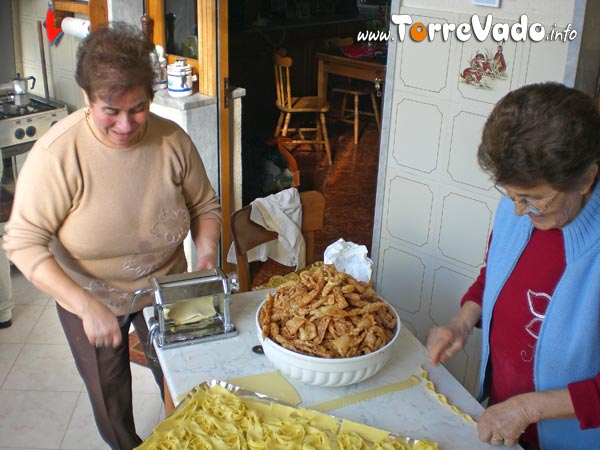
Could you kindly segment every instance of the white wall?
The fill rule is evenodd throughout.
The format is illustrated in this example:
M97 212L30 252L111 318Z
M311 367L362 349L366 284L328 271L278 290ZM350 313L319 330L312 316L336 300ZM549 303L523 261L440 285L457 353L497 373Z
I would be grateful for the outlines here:
M444 11L450 11L454 13L475 14L480 14L484 15L489 14L504 18L518 18L521 14L526 13L531 20L539 21L543 23L552 23L562 19L572 17L575 5L578 0L500 0L500 8L474 6L471 0L400 0L401 7L411 7Z
M44 97L43 73L37 22L42 22L42 33L48 79L48 95L52 98L65 103L71 111L83 106L83 100L80 90L74 79L74 75L76 64L76 51L80 40L71 36L63 35L53 46L49 43L44 25L48 8L48 0L11 0L13 5L13 13L16 33L15 38L17 71L24 76L35 76L36 84L31 93ZM142 13L141 8L141 2L114 1L108 0L109 20L121 20L138 25ZM78 17L86 19L86 16L76 15Z
M40 96L44 96L44 89L41 54L38 33L37 21L45 22L48 5L47 0L20 0L13 2L13 13L19 34L15 36L17 66L23 76L33 76L37 79L35 87L31 92ZM75 59L78 40L70 36L64 36L54 45L50 45L45 30L42 25L42 33L48 79L49 96L66 104L72 110L82 106L82 97L79 88L74 81Z
M566 84L573 86L585 92L589 95L595 96L600 72L600 17L600 2L595 0L530 0L500 0L500 8L474 6L471 0L399 0L402 7L412 7L436 10L451 11L457 13L486 15L491 14L500 18L517 18L526 11L530 21L538 21L545 24L561 23L565 18L569 18L575 29L581 32L581 47L573 48L573 53L569 56L568 75L564 80Z

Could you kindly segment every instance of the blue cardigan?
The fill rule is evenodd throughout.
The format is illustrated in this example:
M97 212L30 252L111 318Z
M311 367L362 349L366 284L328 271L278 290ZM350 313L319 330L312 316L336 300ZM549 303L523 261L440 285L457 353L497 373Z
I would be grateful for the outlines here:
M568 383L595 377L600 370L600 182L575 219L562 229L565 243L566 268L556 287L542 324L535 352L534 369L534 383L536 391L567 388ZM482 398L486 372L489 362L489 338L491 318L496 299L529 240L533 227L528 216L517 216L514 212L514 203L503 197L497 209L487 263L482 315L482 354L479 383L479 394ZM600 428L581 430L577 419L559 420L541 420L538 424L540 445L542 450L600 449Z

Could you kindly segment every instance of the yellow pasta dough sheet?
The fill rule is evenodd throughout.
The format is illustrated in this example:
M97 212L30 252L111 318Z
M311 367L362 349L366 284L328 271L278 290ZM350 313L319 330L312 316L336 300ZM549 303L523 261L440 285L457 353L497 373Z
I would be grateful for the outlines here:
M201 384L192 390L169 417L155 427L151 435L135 450L285 450L439 450L437 444L433 442L392 435L386 431L338 418L316 411L284 404L278 400L223 381L212 381Z
M193 323L198 321L216 316L217 312L214 307L212 297L203 297L201 298L193 299L183 302L174 303L165 307L165 318L173 321L175 325L183 325Z
M301 397L293 386L277 371L229 379L227 380L230 384L242 387L255 392L259 392L278 399L288 404L294 405L299 405L302 401Z

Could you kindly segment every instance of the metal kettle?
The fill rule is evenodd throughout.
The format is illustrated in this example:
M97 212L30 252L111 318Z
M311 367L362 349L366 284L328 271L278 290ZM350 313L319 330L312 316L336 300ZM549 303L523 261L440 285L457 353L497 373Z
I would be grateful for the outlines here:
M36 80L35 76L22 77L17 72L17 77L11 80L14 96L14 101L15 105L20 106L24 106L29 105L30 101L28 93L28 81L31 80L31 85L30 89L34 89Z
M14 89L14 93L17 95L24 94L28 93L28 81L31 80L31 90L35 87L36 78L34 76L24 77L20 77L20 73L17 73L17 77L12 80Z

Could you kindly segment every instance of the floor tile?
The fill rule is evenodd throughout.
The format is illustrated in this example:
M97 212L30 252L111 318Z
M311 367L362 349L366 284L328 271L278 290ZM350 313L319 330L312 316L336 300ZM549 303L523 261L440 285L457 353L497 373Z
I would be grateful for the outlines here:
M66 338L56 310L56 306L53 304L44 307L44 309L37 322L26 341L29 344L56 344L69 345Z
M110 450L109 446L103 441L99 434L94 418L87 393L80 393L70 422L67 429L62 443L59 449L70 450L82 450L82 443L85 443L85 450Z
M70 423L61 446L61 450L81 450L84 441L86 450L108 450L108 447L99 434L94 419L89 399L86 393L82 393L78 400ZM164 418L164 411L162 407L162 400L159 394L134 394L133 398L135 423L138 434L143 440L147 437L155 426Z
M131 364L132 380L132 390L134 394L160 394L160 390L154 379L153 375L149 368L144 367L138 364L133 363Z
M49 295L37 289L17 270L13 268L11 271L11 279L13 298L14 304L46 306L51 298Z
M58 449L65 433L79 394L72 392L28 391L17 391L2 389L0 393L0 447L8 447L46 449Z
M40 450L39 448L35 449L30 447L0 447L0 450Z
M24 344L0 344L0 385L1 387L9 371L12 367L17 358L20 351Z
M161 420L161 412L164 417L164 413L162 409L162 400L159 394L134 394L133 398L134 412L137 434L143 439L147 438L151 433L153 429Z
M156 394L160 395L160 390L154 379L151 371L147 368L138 364L132 363L131 362L132 383L132 392L134 395L139 393L144 394ZM85 385L82 388L82 392L87 392Z
M0 329L0 343L25 343L28 337L45 308L45 306L32 305L16 304L13 310L13 315L12 319L13 323L11 327L4 329Z
M7 376L2 389L44 390L57 391L69 391L80 392L82 387L83 383L76 369L75 364L68 345L55 345L25 344Z
M131 363L134 416L138 433L144 440L149 435L154 427L165 418L164 406L159 389L149 369L138 364ZM81 397L76 410L73 421L76 425L70 425L61 449L70 450L78 449L78 437L82 426L89 427L88 425L81 425L80 422L93 424L95 432L90 434L93 435L90 450L103 449L103 442L99 436L95 437L97 433L85 386L83 384Z

